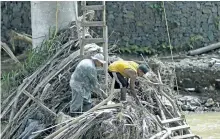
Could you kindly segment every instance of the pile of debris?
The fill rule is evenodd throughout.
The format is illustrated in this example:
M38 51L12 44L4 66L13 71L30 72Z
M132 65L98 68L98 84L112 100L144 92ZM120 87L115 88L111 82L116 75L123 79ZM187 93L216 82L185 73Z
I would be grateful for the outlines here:
M16 91L3 102L2 108L1 119L8 120L8 123L1 134L1 137L5 139L10 138L15 139L36 138L57 139L72 138L76 139L80 138L93 139L98 139L103 138L107 139L124 138L129 139L151 138L149 139L164 138L190 133L189 128L182 128L181 132L176 130L175 126L182 126L186 127L186 123L184 119L165 124L162 122L168 119L177 118L181 117L180 110L178 107L175 97L175 91L173 90L175 74L173 69L165 65L156 59L151 59L147 61L156 66L143 78L138 78L136 84L136 88L138 92L138 96L141 101L141 105L137 105L132 97L127 96L127 102L122 103L118 101L117 93L114 89L114 84L115 80L109 77L110 82L108 91L110 95L105 99L100 98L96 95L93 95L94 107L88 111L77 117L69 117L69 104L71 97L71 90L69 84L70 76L79 62L80 58L80 50L76 47L78 43L76 37L75 37L60 47L60 50L50 59L30 76L26 78ZM96 53L102 52L102 48L95 44L89 44L85 46L85 57L87 58ZM76 31L77 27L70 28ZM99 81L104 83L104 80Z

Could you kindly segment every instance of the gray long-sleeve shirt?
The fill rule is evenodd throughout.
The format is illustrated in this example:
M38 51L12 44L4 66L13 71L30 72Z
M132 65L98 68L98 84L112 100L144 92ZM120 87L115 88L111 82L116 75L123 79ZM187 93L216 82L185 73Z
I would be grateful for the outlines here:
M78 64L75 70L71 76L70 82L70 86L72 90L72 99L71 106L75 108L73 108L75 110L82 105L83 105L83 102L81 101L87 101L85 102L91 103L91 94L92 90L94 90L99 87L98 86L97 71L94 62L90 59L84 59Z

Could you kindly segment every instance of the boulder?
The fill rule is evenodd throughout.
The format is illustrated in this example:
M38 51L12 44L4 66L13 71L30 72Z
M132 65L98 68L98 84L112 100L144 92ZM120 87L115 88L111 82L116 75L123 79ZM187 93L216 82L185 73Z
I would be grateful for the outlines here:
M193 106L201 106L201 100L199 98L191 96L185 96L178 99L178 100L185 104L187 104L187 103Z
M214 105L215 103L212 98L210 98L206 101L205 105L206 107L210 107Z

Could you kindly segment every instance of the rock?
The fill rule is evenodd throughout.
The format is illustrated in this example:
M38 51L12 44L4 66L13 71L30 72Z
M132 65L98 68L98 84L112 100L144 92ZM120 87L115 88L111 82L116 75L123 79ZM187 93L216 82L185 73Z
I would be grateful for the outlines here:
M115 18L113 14L109 14L108 17L110 19L114 19Z
M177 104L180 106L184 105L181 101L177 101Z
M210 15L208 19L208 24L214 23L213 22L213 18L211 14Z
M182 110L187 111L195 111L197 108L197 106L193 106L189 104L185 105L183 105L181 106Z
M187 20L184 16L181 20L181 24L182 26L186 26L187 22Z
M16 18L11 21L12 26L16 27L17 26L20 24L21 24L21 18Z
M203 110L206 111L209 109L206 107L205 106Z
M201 106L201 101L197 98L192 98L194 99L190 100L190 104L194 106Z
M186 88L194 88L195 86L193 82L190 78L184 78L182 82L183 87Z
M124 13L124 17L131 19L132 19L136 18L134 16L134 12L130 11L128 11L125 15Z
M200 112L204 111L204 107L197 107L195 110L195 112Z
M201 106L201 100L199 98L191 96L185 96L178 99L178 100L182 102L183 104L187 104L193 106Z
M216 90L220 90L220 79L215 79L215 86Z
M203 8L202 12L205 14L210 14L211 12L212 11L208 8Z
M137 21L136 24L138 26L143 26L143 22L139 21Z
M180 15L182 14L181 10L177 11L176 10L175 14Z
M213 41L214 40L214 36L212 31L208 31L208 37L210 41Z
M216 107L214 107L213 106L212 111L219 112L220 112L220 108Z
M203 23L202 26L202 27L204 31L208 31L209 29L208 24L207 23Z
M125 36L123 36L122 39L126 41L130 40L129 39L129 37Z
M189 110L189 106L187 105L182 105L181 107L183 111L185 111Z
M215 24L209 24L209 31L212 31L216 29L217 28L213 25Z
M215 102L214 102L212 98L209 98L205 104L206 108L207 107L213 106Z
M200 3L196 3L196 8L199 9L200 9L201 5L200 7Z
M218 10L216 6L213 6L212 9L213 14L214 13L218 12Z
M205 5L208 6L212 6L212 3L210 2L205 2L204 6Z

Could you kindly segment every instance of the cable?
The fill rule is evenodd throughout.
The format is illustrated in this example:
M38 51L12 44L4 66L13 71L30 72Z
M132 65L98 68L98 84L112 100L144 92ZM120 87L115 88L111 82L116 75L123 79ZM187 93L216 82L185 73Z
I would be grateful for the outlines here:
M162 2L163 4L163 8L165 19L166 27L168 38L169 46L171 54L172 60L173 64L174 63L173 54L171 47L171 43L169 31L169 28L166 15L166 10L164 5L164 1ZM174 65L175 79L175 80L177 88L177 94L179 94L179 90L177 81L176 70Z

